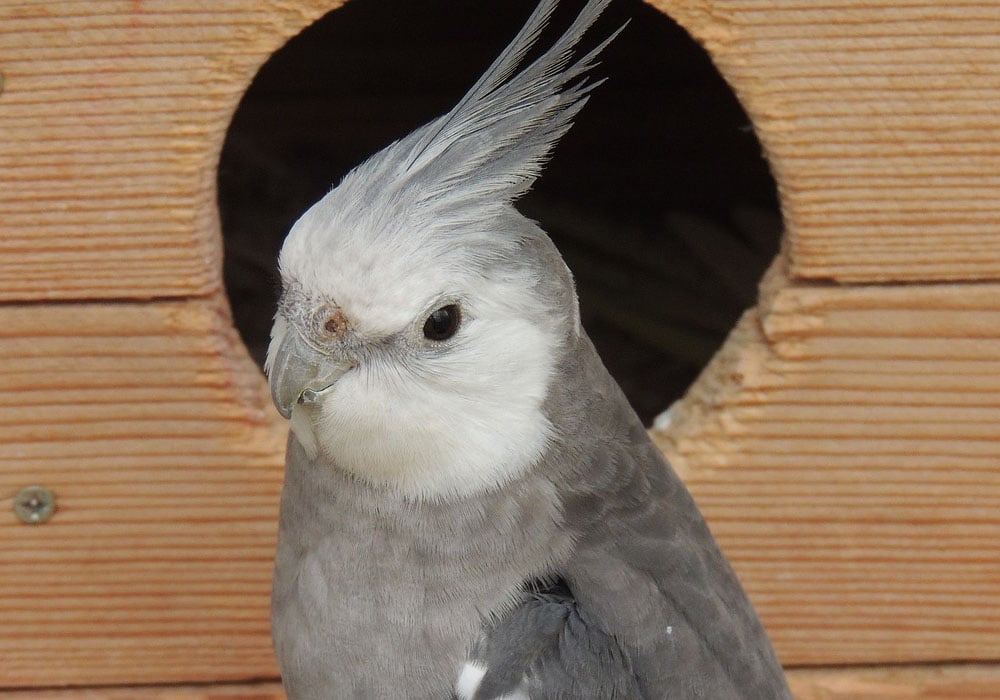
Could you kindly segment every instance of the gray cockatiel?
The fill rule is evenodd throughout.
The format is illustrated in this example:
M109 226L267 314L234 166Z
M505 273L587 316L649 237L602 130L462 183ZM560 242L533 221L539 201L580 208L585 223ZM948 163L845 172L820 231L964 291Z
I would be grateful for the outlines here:
M594 86L584 77L606 42L574 61L572 50L609 1L590 0L567 32L535 61L522 65L557 2L543 0L520 33L454 109L362 163L293 226L280 255L282 294L266 365L274 401L291 423L273 590L273 634L281 671L290 700L417 699L788 698L782 672L754 611L681 482L656 449L581 328L572 277L547 235L511 205L527 189Z

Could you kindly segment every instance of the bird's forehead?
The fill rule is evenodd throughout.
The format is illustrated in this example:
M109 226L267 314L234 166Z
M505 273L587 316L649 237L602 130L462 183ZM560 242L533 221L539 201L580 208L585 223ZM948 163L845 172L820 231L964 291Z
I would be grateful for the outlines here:
M406 269L390 259L379 265L364 264L344 270L339 274L328 278L320 287L320 293L341 308L359 330L376 335L384 335L396 332L407 325L431 303L446 291L450 281L438 271L430 270L420 275L417 268Z
M445 253L426 239L423 244L403 245L383 241L361 242L344 237L335 244L317 246L309 254L294 255L286 266L287 275L298 289L300 299L312 305L331 304L341 309L353 327L364 335L383 336L400 331L438 299L457 292L459 284L454 267L440 257Z

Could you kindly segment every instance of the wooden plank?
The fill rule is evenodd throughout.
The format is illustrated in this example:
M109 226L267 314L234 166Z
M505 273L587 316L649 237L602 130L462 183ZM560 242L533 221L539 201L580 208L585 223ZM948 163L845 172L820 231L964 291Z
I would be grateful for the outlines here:
M212 301L143 304L71 304L0 307L0 491L6 504L0 515L0 553L7 564L0 568L0 687L236 680L275 676L268 622L270 579L286 425L274 415L259 370L247 358L225 313ZM37 483L53 489L58 511L48 524L29 526L16 520L9 501L20 488Z
M684 475L759 608L786 664L997 659L1000 649L1000 426L1000 335L994 322L1000 298L998 285L846 288L791 285L776 273L765 287L764 315L748 314L728 345L656 436ZM10 565L0 570L0 686L242 680L275 674L267 625L269 581L285 426L274 418L260 373L245 357L225 315L211 301L5 306L0 316L0 492L9 498L22 486L39 483L57 491L57 516L44 526L23 526L6 508L0 522L0 548Z
M1000 653L1000 486L998 284L839 288L780 280L769 285L760 314L751 314L657 437L685 475L773 633L783 659L790 663L996 659ZM235 680L273 676L266 612L284 426L274 420L258 371L245 359L219 301L136 304L8 305L0 308L0 492L8 498L29 482L52 486L60 502L55 520L32 528L0 515L0 547L9 563L0 572L0 686ZM1 4L0 187L0 301L95 298L141 298L219 294L219 246L213 191L217 153L230 112L258 65L285 39L337 1L224 3L210 14L195 0L49 3L32 1ZM981 2L791 2L769 7L755 0L656 0L707 44L755 119L781 185L790 233L791 277L855 281L996 279L1000 260L995 191L1000 152L996 147L998 5Z
M98 1L51 3L44 0L0 2L0 71L3 75L0 115L0 300L148 298L200 295L219 291L221 246L215 198L216 165L224 134L237 103L259 66L290 36L340 3L336 0L218 2L208 6L192 0Z
M760 313L750 311L686 397L661 418L654 435L688 483L758 607L785 664L809 664L936 661L949 659L992 660L1000 658L1000 403L1000 285L941 285L892 288L789 284L778 267L765 284Z
M787 675L796 700L888 700L899 698L914 700L954 700L995 699L1000 682L1000 667L991 665L952 664L915 667L902 666L843 668L790 669ZM0 691L0 700L138 700L220 700L229 698L241 700L286 700L281 685L275 682L261 682L252 684L226 684L187 686L146 686L122 688L85 688L57 690Z
M15 691L0 691L0 700L84 700L285 700L286 696L278 682L261 682L250 684L230 684L167 686L142 686L123 688L106 687L96 688L60 689Z
M674 18L704 44L750 114L778 182L788 235L793 277L861 282L1000 279L1000 118L1000 4L983 0L868 0L765 2L758 0L648 0Z
M0 109L0 209L4 212L0 251L0 300L147 298L197 295L217 292L220 249L214 189L216 160L230 115L257 68L285 39L340 3L336 0L224 2L208 10L194 0L109 0L53 4L40 0L0 3L0 52L4 82ZM703 41L753 117L781 188L795 277L852 281L1000 279L1000 233L997 229L1000 158L1000 47L1000 6L983 0L963 0L945 5L929 0L902 0L762 3L757 0L650 0Z
M954 664L950 665L915 667L900 666L835 669L826 668L808 669L793 669L787 675L796 700L927 700L995 700L1000 688L1000 667L992 665Z

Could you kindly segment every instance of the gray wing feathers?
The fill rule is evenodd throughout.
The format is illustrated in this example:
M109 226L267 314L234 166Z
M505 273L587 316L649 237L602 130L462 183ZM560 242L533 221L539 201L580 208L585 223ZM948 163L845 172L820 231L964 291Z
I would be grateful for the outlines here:
M593 613L600 627L620 640L633 664L644 698L678 697L718 700L741 698L776 699L782 697L781 673L753 611L728 566L713 543L698 533L664 530L663 523L648 517L629 518L627 513L615 512L606 517L623 520L583 542L567 576L582 607ZM673 501L676 507L685 509L684 499Z
M566 428L544 465L560 494L567 527L574 531L576 544L568 563L554 573L563 579L542 593L531 593L509 616L488 626L473 656L487 669L475 698L485 700L525 691L532 700L608 698L663 700L791 700L783 672L752 607L736 577L717 546L687 490L653 444L584 335L559 372L560 381L546 403L554 423Z
M474 696L475 700L488 700L509 697L519 692L534 700L553 700L559 698L590 698L606 700L627 700L640 697L640 692L628 660L615 640L588 621L565 585L550 591L534 594L506 618L490 628L473 657L487 670Z
M595 628L617 640L627 655L641 692L635 697L725 700L729 698L775 700L790 697L781 669L759 620L728 562L724 558L685 487L660 454L584 336L572 356L577 365L560 374L568 380L552 400L552 410L576 414L558 419L579 425L579 432L567 438L566 457L580 461L557 465L567 521L581 532L574 555L563 574L578 604Z

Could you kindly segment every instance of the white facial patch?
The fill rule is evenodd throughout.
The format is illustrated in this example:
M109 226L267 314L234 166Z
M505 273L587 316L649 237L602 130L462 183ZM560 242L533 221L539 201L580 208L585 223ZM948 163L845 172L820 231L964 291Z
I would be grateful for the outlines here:
M382 347L377 340L354 360L358 364L312 404L292 406L291 428L311 459L322 456L373 485L387 486L415 499L465 496L498 487L519 476L539 461L547 447L552 428L542 410L552 376L556 354L558 323L540 316L534 289L537 282L525 268L514 268L500 279L477 275L473 269L447 279L441 274L393 274L383 283L403 296L368 295L380 300L378 304L353 305L336 301L351 322L355 342L365 343L382 328L394 340ZM462 291L454 298L462 310L462 321L456 336L440 343L422 337L423 319L448 293L449 285ZM347 273L338 278L344 299L364 298L365 280ZM280 317L276 320L270 352L290 330Z
M281 252L282 279L343 310L357 342L367 344L354 369L339 379L329 392L306 411L292 411L293 429L305 448L365 481L420 499L460 497L503 486L537 463L547 448L552 429L542 409L554 368L559 320L545 317L537 293L539 270L515 262L520 251L517 237L477 227L441 233L434 224L416 223L400 232L374 214L342 220L336 210L348 193L337 188L297 221ZM464 318L456 336L437 346L429 346L420 329L435 304L458 303ZM486 268L473 263L479 254L513 262ZM504 225L532 227L530 223L511 213ZM456 247L468 246L474 253L457 254Z
M381 366L377 358L345 375L314 409L318 447L340 467L371 483L385 485L418 499L469 495L505 484L538 462L547 447L552 428L541 409L551 380L555 351L552 336L524 319L475 319L459 332L466 335L433 357L417 358L400 367L391 359Z

